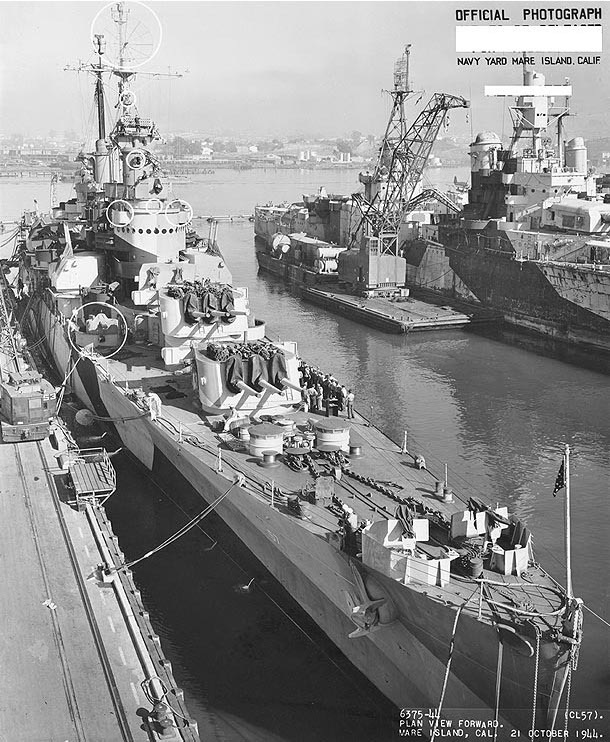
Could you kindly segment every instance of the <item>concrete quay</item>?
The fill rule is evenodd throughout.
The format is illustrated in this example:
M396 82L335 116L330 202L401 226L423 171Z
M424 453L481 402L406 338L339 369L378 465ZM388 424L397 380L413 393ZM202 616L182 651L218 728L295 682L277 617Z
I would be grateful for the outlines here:
M1 576L0 630L0 742L105 742L167 740L174 742L199 742L197 724L189 718L181 689L176 687L170 664L164 657L129 571L112 571L124 561L102 509L89 503L80 512L66 504L73 496L67 487L68 478L48 440L0 445L0 572ZM166 705L153 715L153 700L161 698Z

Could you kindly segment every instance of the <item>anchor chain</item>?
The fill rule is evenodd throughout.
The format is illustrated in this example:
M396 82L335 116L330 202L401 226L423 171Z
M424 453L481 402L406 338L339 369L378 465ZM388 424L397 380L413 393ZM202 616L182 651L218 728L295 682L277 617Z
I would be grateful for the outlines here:
M572 665L569 665L568 668L567 680L566 701L565 713L564 722L564 735L567 740L568 737L568 728L569 706L571 690L572 669Z
M579 658L580 644L582 636L583 614L581 606L579 604L576 609L577 613L575 619L574 638L578 640L577 644L572 645L570 653L571 669L577 670Z
M541 632L538 626L534 625L536 636L535 663L534 676L533 695L532 723L530 737L533 738L535 733L536 707L537 707L537 693L539 674L540 637L541 636Z

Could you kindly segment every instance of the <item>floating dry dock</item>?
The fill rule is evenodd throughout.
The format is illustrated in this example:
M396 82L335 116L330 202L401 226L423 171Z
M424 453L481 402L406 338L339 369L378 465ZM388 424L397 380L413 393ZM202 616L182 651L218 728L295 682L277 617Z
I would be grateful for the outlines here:
M354 320L381 330L400 334L417 331L459 328L474 323L493 321L497 316L484 310L471 309L465 312L449 306L432 304L413 298L397 301L381 298L361 298L344 292L337 286L333 286L332 290L307 287L303 288L302 295L305 299Z
M4 640L0 644L0 660L3 670L0 676L0 738L18 742L40 742L86 740L101 742L165 740L199 742L197 723L190 721L182 693L173 679L170 663L164 657L129 571L113 572L124 560L102 509L90 501L77 508L69 505L86 482L96 478L94 467L88 475L81 465L76 491L67 470L58 467L64 462L47 440L0 444L0 570L3 582L0 618ZM154 710L150 699L160 693L167 706ZM97 480L102 488L109 482L103 473Z

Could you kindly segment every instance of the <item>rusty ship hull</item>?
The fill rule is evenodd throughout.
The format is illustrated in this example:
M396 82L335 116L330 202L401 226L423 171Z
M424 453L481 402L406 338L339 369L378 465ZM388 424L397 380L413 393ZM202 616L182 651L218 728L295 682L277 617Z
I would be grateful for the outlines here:
M483 305L500 312L505 321L515 326L547 336L555 340L604 352L610 351L610 271L607 266L586 265L561 261L545 261L521 258L514 252L500 252L483 248L446 247L450 265L454 272Z

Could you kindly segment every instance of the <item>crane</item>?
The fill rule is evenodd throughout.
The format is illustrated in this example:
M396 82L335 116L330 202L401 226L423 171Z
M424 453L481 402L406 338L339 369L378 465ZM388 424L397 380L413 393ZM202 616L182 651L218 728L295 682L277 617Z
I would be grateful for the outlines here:
M469 102L462 97L436 92L409 128L407 128L404 110L404 102L412 93L409 81L409 66L410 44L395 64L394 73L394 90L389 91L394 103L374 171L361 173L359 178L365 187L364 194L354 194L353 200L360 213L360 222L353 236L358 235L363 227L365 236L378 238L378 255L398 255L398 232L404 216L408 211L416 188L420 180L434 142L449 110L455 108L469 108Z

